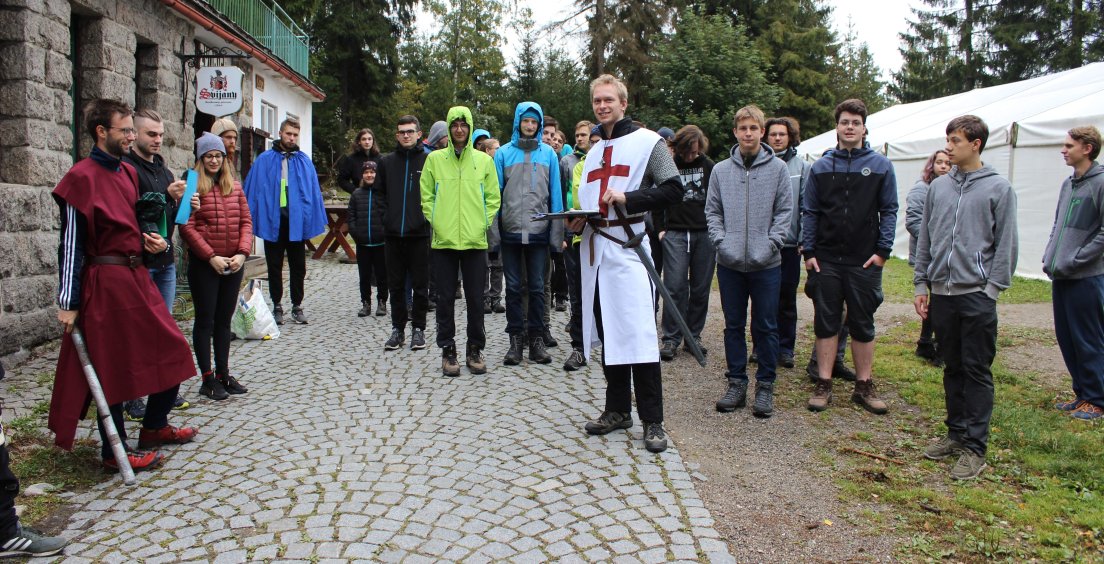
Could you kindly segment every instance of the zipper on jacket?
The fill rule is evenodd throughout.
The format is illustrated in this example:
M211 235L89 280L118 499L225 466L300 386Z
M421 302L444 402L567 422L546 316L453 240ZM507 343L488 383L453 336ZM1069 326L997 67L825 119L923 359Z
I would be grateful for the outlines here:
M744 244L745 242L744 256L745 264L750 265L749 248L750 230L749 226L750 220L750 169L745 169L745 229Z
M403 204L400 228L400 237L405 236L405 224L406 210L409 187L409 163L410 157L408 153L406 156L406 162L404 176L404 183Z
M371 227L372 209L373 201L373 194L370 188L368 191L369 202L368 211L368 242L371 243L372 242Z
M962 185L958 185L958 193L951 233L950 246L947 255L946 264L947 278L946 276L945 287L949 287L951 283L951 267L950 263L955 251L955 241L957 233L957 226L962 198L968 178L964 178Z

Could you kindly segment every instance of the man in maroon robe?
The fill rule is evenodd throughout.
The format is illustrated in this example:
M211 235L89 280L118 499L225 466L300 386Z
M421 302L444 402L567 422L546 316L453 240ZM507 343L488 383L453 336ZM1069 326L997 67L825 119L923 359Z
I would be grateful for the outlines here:
M95 367L120 438L126 440L121 403L146 395L150 396L138 444L139 449L190 442L198 432L194 427L175 428L167 420L180 383L196 373L190 349L143 265L142 252L162 253L168 245L158 233L141 233L134 208L139 196L135 169L120 160L136 137L131 109L119 101L99 99L85 106L85 129L96 142L89 157L75 164L52 192L61 212L61 236L59 251L58 319L67 334L78 325L84 333L90 359ZM92 399L72 340L64 337L59 355L49 417L49 427L55 434L56 445L71 449L75 432ZM163 459L159 452L129 451L130 464L136 472L156 466ZM104 466L114 470L116 466L101 420L100 429Z

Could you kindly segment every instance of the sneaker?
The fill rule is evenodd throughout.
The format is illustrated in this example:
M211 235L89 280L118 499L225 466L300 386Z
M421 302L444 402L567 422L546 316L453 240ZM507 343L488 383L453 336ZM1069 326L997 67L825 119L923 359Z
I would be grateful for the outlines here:
M239 383L233 376L227 375L218 376L218 379L222 384L227 393L234 395L238 395L247 393L247 388Z
M495 299L492 305L493 313L505 313L505 307L501 300L502 299Z
M963 449L957 461L952 468L950 472L951 478L957 480L975 479L987 465L984 456L975 453L967 449Z
M178 393L174 401L173 405L173 409L180 410L186 409L190 407L190 403L186 400Z
M552 358L547 352L545 348L546 344L546 339L539 336L530 337L529 344L529 361L541 364L547 364L551 363Z
M130 467L134 473L155 468L163 462L164 457L160 452L154 451L145 452L143 451L130 451L126 453ZM119 468L116 460L112 457L102 461L102 466L109 471L117 472Z
M659 353L662 361L671 361L678 353L678 344L672 341L664 340L661 345Z
M807 408L811 411L818 412L823 411L827 408L831 401L832 395L832 379L822 380L818 378L815 385L814 392L807 404Z
M147 450L165 444L185 444L191 442L199 432L196 427L186 427L178 428L171 425L168 425L160 429L155 430L142 428L139 433L138 448L141 450Z
M1104 409L1088 402L1089 401L1081 401L1078 407L1070 413L1072 417L1083 420L1094 420L1104 416Z
M445 376L450 377L456 377L460 375L460 368L458 362L456 349L454 345L450 345L442 348L442 371Z
M303 310L300 306L294 306L292 310L292 319L295 323L300 324L308 324L308 321Z
M24 528L17 524L15 534L10 538L0 542L0 558L4 558L20 556L51 556L60 553L67 544L67 540L62 537L49 537L28 528Z
M584 352L580 349L573 349L563 366L564 371L574 371L583 368L587 363Z
M201 386L199 390L200 394L216 401L221 401L226 399L230 396L221 382L216 378L208 374L203 377Z
M748 384L747 380L740 380L735 379L729 380L727 388L722 398L717 401L715 407L718 412L733 412L736 408L740 408L746 406L746 395Z
M361 309L357 313L358 317L366 317L371 315L371 301L367 300L362 301L362 305Z
M493 313L492 312L492 304L489 300L484 302L483 312L485 315Z
M872 380L856 381L851 400L872 413L881 415L887 413L888 405L876 395L876 386Z
M960 443L948 437L943 437L925 448L923 453L924 457L933 460L942 460L956 454L962 453L966 448Z
M384 349L389 351L392 350L396 350L402 347L405 342L405 337L404 330L400 328L393 328L391 335L387 341L385 342Z
M659 453L663 452L667 449L668 445L664 429L661 422L644 422L644 444L647 451L654 453Z
M520 364L524 353L524 341L521 335L509 335L510 345L506 354L503 360L503 364L509 366L515 366Z
M778 364L786 368L794 368L795 364L795 360L792 352L780 352Z
M466 360L466 364L469 370L473 374L486 374L486 366L484 358L479 347L469 344L467 348Z
M415 328L412 331L411 341L410 346L411 350L421 350L426 348L426 343L423 329Z
M543 343L545 348L553 348L558 346L558 342L552 335L550 330L546 326L542 334Z
M146 411L146 406L143 400L141 398L124 402L123 409L126 418L132 421L143 421Z
M1060 411L1071 412L1077 409L1082 401L1078 397L1068 401L1063 402L1059 402L1054 405L1054 408Z
M774 383L757 382L755 397L752 409L753 416L761 418L770 418L773 414L773 393Z
M381 298L378 298L377 301L376 311L375 316L387 316L387 301Z
M281 304L276 304L273 308L272 312L273 314L274 320L277 325L284 325L284 311Z
M604 411L598 419L586 423L584 427L587 433L591 435L604 435L619 429L628 429L632 427L633 423L632 418L630 413L623 413Z

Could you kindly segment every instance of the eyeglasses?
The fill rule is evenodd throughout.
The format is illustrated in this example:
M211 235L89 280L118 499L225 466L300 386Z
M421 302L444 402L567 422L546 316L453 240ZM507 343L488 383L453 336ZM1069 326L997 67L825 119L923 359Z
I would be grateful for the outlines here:
M410 129L408 130L397 130L397 135L403 136L410 135L414 135L419 131L415 129Z
M202 159L208 161L220 161L224 159L224 155L220 153L214 153L212 154L207 154L202 156Z
M134 128L126 128L112 127L108 127L109 130L119 130L126 136L134 136L137 134L137 130Z
M862 127L864 123L860 120L850 120L852 121L844 120L838 121L838 125L842 127L850 127L848 126L857 127Z

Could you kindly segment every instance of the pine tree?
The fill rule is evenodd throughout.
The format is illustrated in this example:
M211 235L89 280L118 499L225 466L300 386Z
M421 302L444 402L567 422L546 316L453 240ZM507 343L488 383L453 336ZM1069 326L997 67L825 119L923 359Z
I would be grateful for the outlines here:
M835 58L833 88L836 101L854 98L862 99L866 103L869 113L874 113L886 107L888 103L886 95L885 84L881 79L881 70L876 63L867 43L860 41L855 31L853 22L849 18L847 29L838 54Z
M988 49L987 29L989 17L996 2L986 3L976 0L964 0L961 4L956 0L922 0L929 7L912 9L916 21L909 21L910 30L899 35L904 45L900 50L905 63L894 76L894 83L890 88L891 95L899 101L906 102L925 100L990 85L994 82L985 72Z

